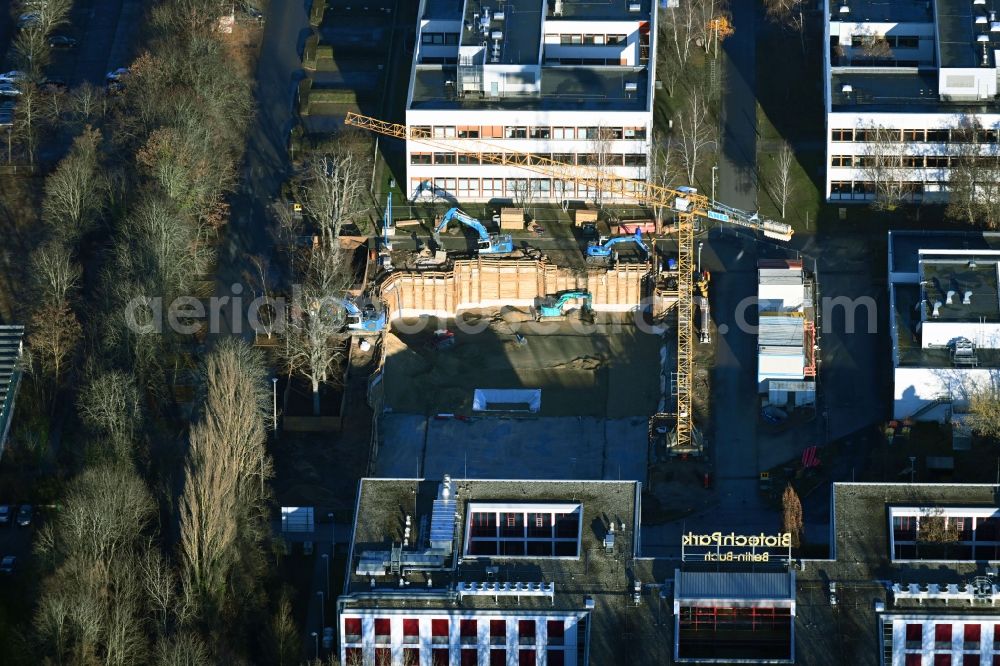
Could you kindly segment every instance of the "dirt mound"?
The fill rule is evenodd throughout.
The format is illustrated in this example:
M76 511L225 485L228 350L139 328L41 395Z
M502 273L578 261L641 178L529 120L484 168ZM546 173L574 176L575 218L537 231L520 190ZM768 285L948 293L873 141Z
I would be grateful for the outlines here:
M551 367L555 369L570 370L596 371L605 363L597 357L589 356L584 356L575 358L569 361L552 366Z

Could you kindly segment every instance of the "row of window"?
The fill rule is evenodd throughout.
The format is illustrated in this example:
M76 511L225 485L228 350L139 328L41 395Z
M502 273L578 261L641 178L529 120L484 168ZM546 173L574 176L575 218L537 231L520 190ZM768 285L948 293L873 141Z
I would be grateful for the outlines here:
M394 666L391 649L387 647L376 647L373 651L373 662L375 666ZM356 647L347 647L345 651L345 665L372 663L364 660L364 649ZM430 649L431 666L450 666L449 649ZM401 663L405 666L416 666L421 663L420 648L404 648ZM488 666L508 666L508 658L506 649L490 649ZM517 651L517 666L535 666L537 662L537 652L533 649ZM477 649L462 649L460 653L460 666L479 666ZM546 663L550 666L562 666L566 663L563 650L546 650Z
M502 139L576 139L595 140L599 139L616 140L646 140L646 127L559 127L539 126L411 126L411 134L436 138Z
M551 44L558 43L561 45L615 45L627 43L627 35L623 34L545 34L545 44Z
M617 58L557 58L545 56L543 65L586 66L628 66L628 59L624 56Z
M1000 666L1000 655L994 655L991 660L982 661L979 654L963 654L959 660L953 660L951 654L938 654L930 655L926 663L924 660L924 655L920 653L906 653L904 662L906 666L986 666L990 664L993 666Z
M875 183L868 181L862 181L831 181L831 198L851 198L851 194L856 198L863 198L875 195ZM905 186L909 194L923 194L925 190L927 182L905 182Z
M447 32L430 32L421 34L421 40L422 44L433 45L458 45L459 41L459 33Z
M998 139L998 131L994 129L981 129L971 130L962 128L942 129L905 129L875 128L859 128L855 129L832 129L832 142L856 142L889 141L943 143L996 143Z
M877 36L853 35L851 41L852 48L863 48L874 41L879 44L883 43L887 46L894 48L918 48L920 38L916 36L897 36L891 35Z
M431 642L435 644L449 644L451 620L438 618L431 620ZM563 646L565 637L565 623L562 619L545 621L548 637L547 646ZM522 645L533 645L536 641L536 620L518 620L517 625L517 642ZM489 624L490 645L505 645L507 640L507 621L503 619L483 620ZM460 619L458 623L463 643L478 643L479 619ZM362 643L362 619L346 617L344 621L345 643ZM390 642L392 618L374 618L375 644L386 644ZM402 622L403 636L403 643L419 643L419 629L420 623L418 618L404 618Z
M946 168L953 165L957 165L964 160L970 159L965 157L941 155L901 155L894 158L879 157L874 155L831 155L830 167L852 167L861 168L879 165L890 167L917 168ZM994 156L979 156L975 161L982 166L994 166L998 164L998 158ZM898 159L898 163L892 163L892 159Z
M647 163L647 158L645 154L635 153L596 153L592 154L584 153L553 153L540 155L554 161L565 164L621 166L632 167L644 167ZM411 153L410 164L415 165L457 165L501 164L505 161L502 153L462 153L436 152L434 153Z
M534 198L578 198L589 199L597 196L597 188L582 182L578 184L570 180L551 179L495 178L417 178L411 178L411 192L432 190L436 195L448 194L461 200L471 198L518 198L526 191ZM628 182L625 186L629 189L635 186Z

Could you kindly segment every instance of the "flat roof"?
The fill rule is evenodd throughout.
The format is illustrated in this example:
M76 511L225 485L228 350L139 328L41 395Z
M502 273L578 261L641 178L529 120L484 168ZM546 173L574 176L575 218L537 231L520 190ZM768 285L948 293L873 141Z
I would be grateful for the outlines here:
M406 572L405 578L412 586L400 588L397 574L376 577L376 586L372 588L370 575L358 575L357 570L363 551L384 551L402 542L406 515L412 516L409 552L423 549L439 489L441 480L363 478L360 483L351 554L342 602L346 608L386 608L511 614L543 611L585 611L587 596L596 602L591 614L591 663L614 664L625 654L639 663L663 663L671 648L664 619L669 616L658 593L643 592L640 605L636 607L632 594L634 580L652 583L668 580L674 568L668 563L634 560L634 538L637 525L636 506L640 483L632 481L537 481L453 479L457 544L463 544L470 505L486 503L520 505L572 503L581 505L580 557L464 557L442 569ZM554 583L554 597L526 596L456 595L457 584L489 582ZM613 553L606 553L604 539L611 521L616 525ZM621 626L623 616L628 615L628 629Z
M597 66L561 67L563 66L541 67L541 94L510 94L500 97L468 95L459 99L455 94L455 86L445 84L456 81L456 68L436 65L416 65L411 109L492 109L640 111L647 108L648 72L645 67ZM625 91L625 82L636 82L636 91Z
M422 18L425 20L452 20L459 21L462 17L462 9L464 4L464 0L425 0L424 12Z
M922 250L926 256L927 251L940 250L970 250L970 256L975 256L975 250L1000 250L1000 233L995 232L925 231L902 230L888 232L891 255L890 271L900 273L916 273L918 269L918 260Z
M936 71L918 70L914 68L900 68L896 71L883 72L858 71L854 68L841 68L833 71L831 78L831 105L834 110L846 110L875 105L882 107L897 108L901 111L911 110L913 105L943 106L954 107L955 103L942 102L938 95L938 75ZM844 86L850 86L850 92L844 92Z
M703 600L778 600L795 601L795 582L794 573L789 571L780 572L710 571L684 571L677 569L675 573L675 597L679 602Z
M944 68L967 68L980 66L982 55L982 44L976 41L980 35L985 35L989 46L987 55L990 66L996 65L992 58L992 50L1000 47L1000 33L991 31L989 23L975 23L977 17L982 17L988 21L989 13L1000 10L1000 0L985 0L985 4L974 6L971 0L936 0L938 35L941 62L940 66Z
M542 0L507 0L502 5L493 0L467 0L460 44L464 46L477 46L485 41L490 43L490 51L495 42L499 47L499 64L538 64L541 45ZM502 21L497 19L498 13L503 17ZM494 35L500 35L499 39L494 39Z
M924 292L930 304L940 301L939 317L933 321L967 322L995 322L1000 321L1000 292L998 292L997 261L987 262L981 260L972 268L964 258L956 258L952 260L926 260L921 263ZM972 292L969 304L963 304L963 295L968 291ZM950 305L947 301L948 291L955 291Z
M580 19L591 20L613 20L648 19L651 14L652 0L562 0L562 16L554 16L552 12L555 5L555 0L541 0L548 3L549 7L547 17L552 20ZM632 5L639 5L639 10L634 12L629 10Z
M839 11L841 3L834 0L830 0L831 21L858 22L897 22L924 23L933 21L933 14L926 0L848 0L849 12L843 14Z

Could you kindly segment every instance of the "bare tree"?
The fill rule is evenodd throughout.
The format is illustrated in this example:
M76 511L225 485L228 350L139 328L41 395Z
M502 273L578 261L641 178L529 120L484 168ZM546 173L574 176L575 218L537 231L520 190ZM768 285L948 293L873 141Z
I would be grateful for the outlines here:
M58 235L70 243L74 243L89 230L102 204L103 194L98 157L98 149L101 139L100 131L86 128L75 140L69 153L46 181L46 190L43 202L43 218L54 228Z
M681 79L689 69L689 62L698 19L698 14L693 2L683 2L674 7L669 7L661 11L658 27L661 47L657 50L661 61L658 65L658 74L664 78L669 93L673 94L677 81Z
M30 320L28 340L32 353L32 358L39 362L42 372L51 377L56 388L61 385L64 369L70 357L74 352L82 336L82 328L75 314L66 301L55 303L43 303L35 311Z
M679 179L680 173L677 163L677 157L675 146L668 140L656 140L655 135L649 157L649 182L656 186L666 188L674 187ZM654 206L658 228L662 225L664 210L670 208L663 205Z
M319 229L324 246L332 247L339 236L343 225L352 221L357 214L367 208L365 181L361 168L363 162L350 148L346 147L326 154L317 154L310 158L295 179L294 186L304 210Z
M777 153L773 156L774 170L770 179L770 186L774 197L779 206L781 218L785 219L787 206L795 192L795 182L793 173L796 163L795 154L790 144L786 141L782 141Z
M140 395L133 375L116 370L111 370L98 375L89 381L78 396L78 408L81 419L92 430L114 451L120 460L126 460L133 447L135 436L142 423L142 414L140 404Z
M72 9L72 0L19 0L17 4L18 8L18 14L34 16L34 20L26 26L40 30L45 36L49 36L53 29L68 22L70 10Z
M950 218L971 224L992 229L1000 228L1000 156L988 150L993 140L975 114L968 114L961 119L958 127L951 130L951 162L949 170L948 205L946 213Z
M594 186L593 197L596 207L602 208L609 184L609 180L614 176L613 168L616 164L615 159L621 160L621 155L613 152L614 131L608 127L601 125L596 128L596 134L591 137L589 148L588 163L594 176Z
M806 5L805 0L763 0L765 11L768 18L772 21L801 34L803 32L805 23L804 18L804 12Z
M68 246L59 240L50 240L36 250L32 255L32 277L35 291L42 301L50 303L72 302L82 273L80 266L73 260Z
M680 162L683 166L688 184L695 184L697 170L705 156L716 144L715 127L708 115L708 106L704 91L694 91L689 95L686 106L678 113L677 121L674 126L677 134L675 145Z
M306 252L306 264L302 273L304 278L300 293L293 304L291 316L286 325L285 345L283 355L289 372L303 374L311 383L314 415L321 415L320 393L321 387L337 378L335 371L343 359L342 343L345 318L341 300L353 282L348 259L339 248L331 249L321 246Z
M868 26L856 28L852 38L856 38L861 42L859 47L863 62L877 62L892 58L893 54L888 42L884 35L877 34L872 28Z
M206 645L197 635L189 631L183 631L171 637L162 639L156 646L154 666L208 666L214 662Z
M265 414L269 403L262 356L243 342L225 339L205 361L206 400L203 419L192 427L180 511L181 540L180 547L184 568L185 584L198 602L203 617L214 618L225 606L232 589L233 567L246 558L242 551L252 548L264 532L264 481L270 473L271 465L265 449Z
M279 666L293 666L299 663L299 659L301 647L299 635L292 612L291 599L291 591L287 587L282 589L277 608L271 619L269 627L270 648L272 652L270 662Z
M30 164L34 164L35 154L37 149L39 132L42 128L44 119L44 101L43 96L38 87L29 81L23 84L19 84L21 93L18 98L14 113L15 128L12 133L26 153Z
M791 535L792 546L796 548L800 547L802 539L803 525L803 517L801 503L798 495L790 483L789 483L783 493L782 498L782 531Z
M43 71L52 58L47 33L40 25L30 25L18 31L13 43L16 58L20 65L28 72L32 79L40 79Z
M864 179L870 184L874 194L874 207L878 209L893 210L898 207L905 197L912 189L906 179L904 145L900 138L900 131L879 125L858 131L865 133L865 152L860 158Z

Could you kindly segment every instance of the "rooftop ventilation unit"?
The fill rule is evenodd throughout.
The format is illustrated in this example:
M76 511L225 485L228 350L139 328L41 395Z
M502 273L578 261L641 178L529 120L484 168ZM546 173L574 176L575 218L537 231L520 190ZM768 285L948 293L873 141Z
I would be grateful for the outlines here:
M841 90L843 94L849 94L853 92L853 88L852 85L848 84L843 84Z
M500 40L504 37L502 31L497 30L492 32L491 37L492 39L496 40Z
M626 92L637 92L637 82L632 81L628 81L624 83L624 88Z
M553 13L554 16L561 16L563 13L563 0L555 0L555 3Z
M976 17L975 22L978 25L985 25L989 22L987 17L983 15L980 15Z
M939 301L935 301L933 306L932 317L936 319L940 317L940 310L943 304Z
M977 36L976 41L980 43L984 43L984 44L989 42L989 38L988 35L982 34Z
M843 14L847 14L850 13L850 9L848 5L844 4L839 7L839 13Z
M641 4L637 2L629 3L628 10L631 13L637 13L641 11Z
M953 290L949 290L946 295L946 304L951 305L954 303L954 296L955 296L957 292Z
M449 555L452 551L455 534L455 519L457 502L454 496L454 486L449 475L445 475L440 487L438 497L433 503L430 533L430 545L432 549L445 551Z
M993 32L1000 32L1000 22L996 21L992 21L990 24L990 31Z
M976 6L983 6L986 4L986 0L973 0L973 5Z
M493 16L494 20L500 22L505 20L505 13L502 11L496 11Z
M971 305L972 290L969 290L964 292L962 304L965 305Z

